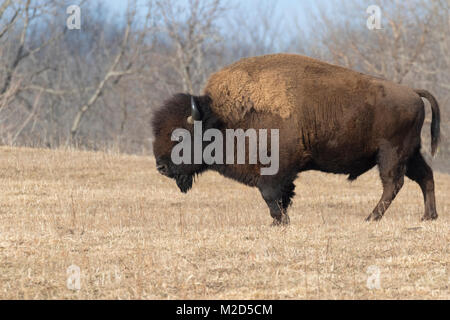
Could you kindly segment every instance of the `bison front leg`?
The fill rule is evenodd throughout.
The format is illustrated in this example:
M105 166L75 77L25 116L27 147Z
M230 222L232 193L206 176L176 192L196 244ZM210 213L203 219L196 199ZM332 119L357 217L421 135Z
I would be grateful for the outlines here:
M260 186L259 189L263 198L269 207L270 213L273 219L272 226L287 225L291 222L287 213L287 210L291 203L291 200L294 195L294 186L293 182L287 183L289 184L276 186L266 185Z

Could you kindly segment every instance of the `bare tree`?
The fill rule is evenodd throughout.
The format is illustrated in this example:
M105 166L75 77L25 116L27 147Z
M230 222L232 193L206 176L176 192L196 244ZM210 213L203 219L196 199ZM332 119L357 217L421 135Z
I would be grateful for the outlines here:
M19 65L27 58L29 58L36 54L51 43L60 37L64 32L60 32L50 37L39 45L33 47L27 46L27 34L29 31L30 24L33 20L38 19L41 14L41 10L47 6L47 3L39 3L32 5L31 0L27 0L22 7L15 8L13 16L10 21L6 25L2 34L5 34L13 25L17 20L16 18L19 13L23 13L20 35L18 39L18 45L14 53L10 62L6 67L5 76L3 80L3 84L0 89L0 95L4 94L9 89L15 72ZM9 5L14 6L7 1L3 4L5 7L4 12Z
M189 0L187 7L174 2L173 0L156 1L163 21L161 29L170 38L175 50L175 56L169 57L170 63L181 78L183 92L198 92L203 84L208 73L207 66L208 51L218 43L221 39L217 26L217 23L225 11L221 0Z
M130 75L139 71L139 70L133 67L139 56L140 51L147 34L151 28L147 25L150 20L152 12L151 10L153 6L151 0L148 4L148 12L146 18L145 17L144 29L137 34L134 50L130 50L130 34L132 31L132 25L136 20L136 1L132 2L129 1L128 5L127 22L118 51L112 60L110 65L107 69L102 78L98 83L88 100L80 107L72 123L71 130L70 129L71 138L74 139L78 131L82 119L85 114L95 103L99 97L103 94L107 81L114 78L113 83L112 81L113 86L117 85L122 77L125 75Z

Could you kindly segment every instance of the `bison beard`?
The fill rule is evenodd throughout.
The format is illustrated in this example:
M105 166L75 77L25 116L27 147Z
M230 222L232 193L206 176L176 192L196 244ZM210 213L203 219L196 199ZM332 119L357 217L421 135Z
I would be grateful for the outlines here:
M193 176L191 175L178 175L175 177L176 183L182 193L186 193L192 188L193 180Z

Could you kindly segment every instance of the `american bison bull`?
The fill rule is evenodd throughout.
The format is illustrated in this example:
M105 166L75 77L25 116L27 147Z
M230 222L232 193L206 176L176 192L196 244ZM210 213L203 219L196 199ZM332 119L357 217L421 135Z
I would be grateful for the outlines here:
M192 187L193 177L207 170L214 170L225 176L259 189L270 210L274 225L290 223L287 211L294 194L294 181L299 173L308 169L339 174L347 174L349 180L353 180L378 164L383 190L381 199L366 220L380 220L403 185L405 175L418 183L423 193L425 205L424 220L437 219L435 200L433 172L420 153L421 143L420 135L424 119L424 103L421 98L425 98L430 102L432 111L431 134L431 151L434 156L438 145L440 130L440 116L438 103L430 93L424 90L414 90L408 87L299 55L285 54L276 54L244 59L221 70L211 76L201 96L178 94L169 99L155 113L152 121L154 137L153 147L158 170L162 174L175 179L181 191L186 192ZM262 175L261 170L265 165L258 163L240 163L193 161L174 163L171 151L184 139L194 139L196 122L201 124L202 130L214 129L224 134L231 129L269 129L271 136L276 129L279 135L279 161L277 174ZM180 128L191 134L180 140L178 136L174 138L173 131ZM194 148L185 152L184 157L194 157ZM200 153L207 147L203 140L200 146ZM243 138L248 149L250 142Z

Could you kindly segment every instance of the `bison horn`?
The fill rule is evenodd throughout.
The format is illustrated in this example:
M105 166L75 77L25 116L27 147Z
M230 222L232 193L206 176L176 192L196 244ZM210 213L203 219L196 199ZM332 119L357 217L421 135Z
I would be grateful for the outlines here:
M199 110L197 106L193 96L191 96L191 116L189 116L187 120L189 122L187 123L193 124L195 120L196 121L200 121L201 119L201 115Z

